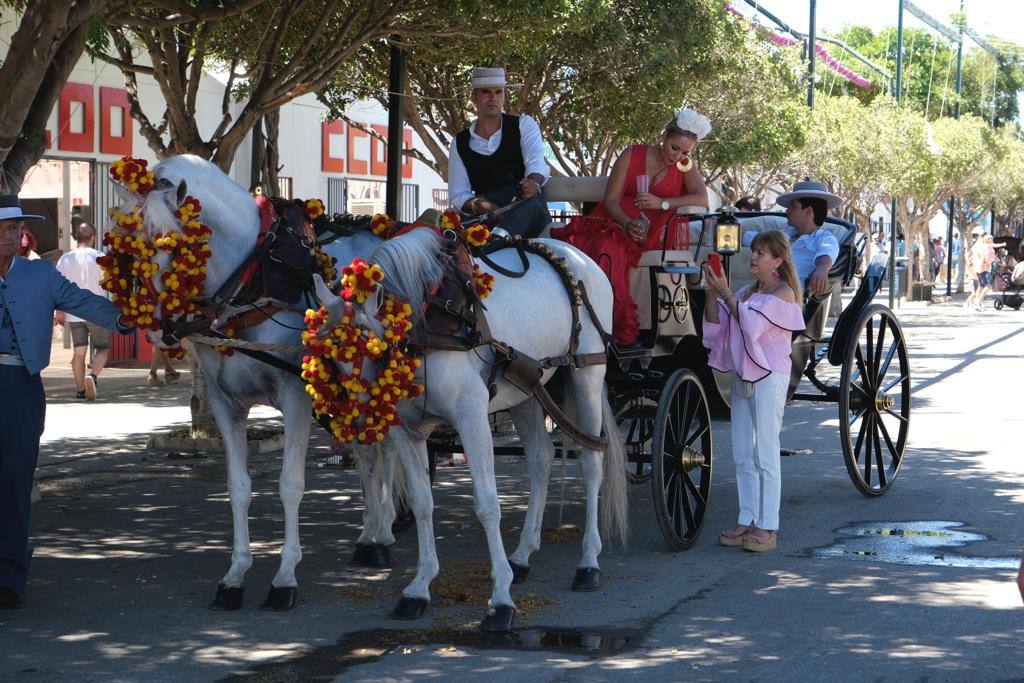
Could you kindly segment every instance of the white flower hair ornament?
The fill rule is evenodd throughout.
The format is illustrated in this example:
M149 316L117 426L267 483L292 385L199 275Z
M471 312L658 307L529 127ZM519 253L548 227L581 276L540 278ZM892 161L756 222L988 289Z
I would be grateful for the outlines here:
M695 135L699 141L710 133L712 127L708 118L693 109L687 108L682 108L677 113L674 122L676 127L683 131L687 131Z

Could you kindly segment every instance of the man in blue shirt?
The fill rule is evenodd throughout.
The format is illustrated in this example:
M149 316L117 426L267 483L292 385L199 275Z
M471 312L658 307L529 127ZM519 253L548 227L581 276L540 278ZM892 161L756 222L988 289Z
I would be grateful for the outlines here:
M41 216L23 214L17 196L0 194L0 542L0 609L18 609L22 607L31 553L28 543L31 487L44 425L45 399L40 373L49 364L54 310L59 309L106 328L128 333L131 328L119 324L120 310L103 297L78 287L63 277L49 261L18 257L23 221L40 220Z
M806 180L795 184L793 192L778 196L777 203L787 209L788 226L786 231L790 238L794 265L798 275L809 293L821 295L829 290L828 274L839 253L839 243L831 232L822 228L829 211L841 205L841 198L829 192L824 183Z

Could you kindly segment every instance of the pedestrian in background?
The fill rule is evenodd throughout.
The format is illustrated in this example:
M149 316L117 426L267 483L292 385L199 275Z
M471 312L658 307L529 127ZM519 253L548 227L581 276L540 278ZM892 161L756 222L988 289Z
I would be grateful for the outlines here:
M739 211L747 211L754 212L761 211L761 205L760 201L757 197L749 196L745 196L738 199L735 205Z
M113 303L70 282L47 260L29 260L19 255L23 221L43 218L22 213L17 196L4 194L0 199L0 542L0 609L20 609L23 605L31 553L28 542L33 476L44 426L45 396L40 374L49 362L55 309L61 309L108 328L128 332L131 328L120 324L120 311Z
M163 383L158 376L158 371L161 366L164 368L164 382L169 384L177 381L181 373L175 370L170 359L163 350L154 346L152 350L148 382L149 386L158 386Z
M778 231L767 231L754 237L751 243L750 272L756 282L733 294L727 279L705 264L703 271L710 290L718 298L709 298L704 311L703 343L710 351L708 363L715 370L732 373L731 414L731 436L740 510L737 523L731 530L720 532L720 544L758 552L776 549L781 493L780 434L791 370L792 334L805 328L802 311L797 302L801 300L801 289L786 235Z
M98 379L107 361L111 338L110 331L101 326L92 324L77 316L58 311L57 322L67 325L72 340L73 357L71 362L76 389L76 399L94 401L98 391ZM75 248L61 256L57 264L57 270L66 278L81 288L103 296L103 290L100 285L102 271L96 260L103 254L92 247L95 243L95 229L88 222L81 222L75 228L74 236L76 241ZM86 357L91 345L93 353L88 375Z
M41 259L36 250L38 246L37 241L34 235L29 229L22 227L20 238L19 255L26 259L33 260Z

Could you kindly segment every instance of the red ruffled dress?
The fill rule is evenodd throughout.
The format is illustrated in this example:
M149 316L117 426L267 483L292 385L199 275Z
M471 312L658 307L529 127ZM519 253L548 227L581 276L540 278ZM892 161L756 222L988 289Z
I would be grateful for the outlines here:
M551 230L551 236L574 245L593 259L599 264L611 282L614 300L612 333L620 343L629 344L636 342L639 330L636 304L630 295L629 280L630 269L637 266L642 252L660 248L667 223L673 214L673 210L643 210L651 225L644 242L637 243L609 216L602 201L589 215L575 218L564 228ZM645 175L648 145L635 145L629 148L630 159L628 173L620 203L622 209L632 220L641 213L635 204L637 175ZM655 185L648 188L651 194L665 199L685 195L684 174L674 165L670 165L664 177Z

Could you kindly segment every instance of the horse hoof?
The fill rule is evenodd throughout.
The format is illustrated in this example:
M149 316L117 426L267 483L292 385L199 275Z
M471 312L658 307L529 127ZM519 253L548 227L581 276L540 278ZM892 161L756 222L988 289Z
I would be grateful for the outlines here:
M515 612L515 607L508 605L497 605L491 609L485 617L480 627L482 631L492 633L502 633L511 631Z
M572 585L572 590L580 592L589 592L598 590L600 586L601 569L597 568L577 568Z
M429 605L429 601L422 598L413 598L402 596L396 606L390 614L390 618L401 620L413 620L421 617Z
M297 587L278 587L272 586L265 600L261 605L259 609L267 611L286 611L290 610L295 606L297 597Z
M509 563L513 573L513 577L512 584L520 584L526 582L530 569L528 565L522 565L512 562Z
M392 545L374 544L372 548L371 566L375 568L391 568L393 564Z
M218 584L216 596L208 605L208 609L215 611L234 611L240 609L243 602L244 586L238 587L228 587L223 584Z
M373 567L375 544L365 544L357 543L350 563L352 566L369 567Z

